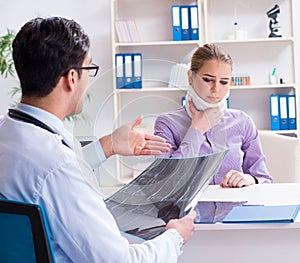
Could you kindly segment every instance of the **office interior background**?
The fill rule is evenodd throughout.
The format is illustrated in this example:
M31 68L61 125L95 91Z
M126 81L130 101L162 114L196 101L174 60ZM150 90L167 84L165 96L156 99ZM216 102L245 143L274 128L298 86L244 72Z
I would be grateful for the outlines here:
M24 23L30 19L39 16L61 16L72 19L81 24L90 37L91 41L93 62L100 66L100 70L96 78L91 78L88 93L92 99L86 101L84 109L86 120L79 120L75 122L66 122L66 127L72 131L75 136L86 137L98 137L107 134L116 128L117 124L114 113L113 88L113 74L114 68L111 17L111 0L97 0L75 1L67 0L61 1L55 0L51 1L40 1L36 0L20 1L15 0L7 1L0 1L0 36L6 33L7 28L17 32ZM4 115L11 104L13 99L10 94L11 88L17 85L17 79L9 77L4 79L0 76L0 115ZM300 1L294 1L294 16L293 20L295 35L296 54L300 54L300 19L297 11L300 10ZM112 175L118 172L114 162L117 161L113 158L107 161L101 169L101 174L107 174ZM300 80L300 58L296 56L296 78ZM230 3L236 4L239 8L243 8L243 0L231 0ZM130 120L142 114L137 108L130 115ZM284 0L272 1L271 9L273 5L284 3ZM129 3L134 9L134 0L122 0ZM266 25L261 25L267 27L268 20L266 14L262 14L266 19ZM257 0L251 3L259 5L260 1ZM172 1L172 4L176 5L177 1ZM163 105L153 105L153 107L159 107ZM251 23L251 16L249 16L249 23ZM157 19L154 16L150 19ZM188 5L192 2L188 0ZM258 65L262 61L257 61ZM147 3L152 1L145 0ZM159 7L152 6L154 9ZM182 4L183 0L178 2ZM279 22L281 22L279 13ZM145 121L147 124L147 117Z

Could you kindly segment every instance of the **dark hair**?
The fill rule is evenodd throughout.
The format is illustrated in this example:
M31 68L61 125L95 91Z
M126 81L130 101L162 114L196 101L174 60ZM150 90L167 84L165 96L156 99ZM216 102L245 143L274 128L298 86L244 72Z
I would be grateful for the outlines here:
M232 59L230 56L224 49L219 46L215 44L206 44L201 47L198 48L194 53L191 60L191 68L190 68L193 73L197 73L206 61L213 60L226 63L232 66L233 62L232 63Z
M80 25L74 21L59 17L51 17L49 18L36 18L26 23L17 34L12 44L13 50L13 58L15 66L20 82L22 90L22 94L26 96L34 96L43 97L49 94L57 84L61 76L67 73L71 68L81 66L90 48L90 43L88 35L84 32ZM81 72L79 70L79 78Z

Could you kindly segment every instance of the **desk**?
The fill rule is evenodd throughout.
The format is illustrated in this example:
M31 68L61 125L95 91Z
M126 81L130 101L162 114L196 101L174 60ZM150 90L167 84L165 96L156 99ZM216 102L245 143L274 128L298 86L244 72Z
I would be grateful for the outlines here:
M284 224L280 223L252 224L224 224L220 223L210 224L197 224L195 233L184 248L184 252L180 257L178 262L221 263L256 263L265 262L269 263L295 262L299 262L300 258L299 248L300 246L300 214L294 223L290 223ZM212 185L207 188L199 200L203 201L247 201L251 204L267 204L271 205L280 204L300 204L300 183L294 184L266 184L254 185L243 188L222 188L216 185Z

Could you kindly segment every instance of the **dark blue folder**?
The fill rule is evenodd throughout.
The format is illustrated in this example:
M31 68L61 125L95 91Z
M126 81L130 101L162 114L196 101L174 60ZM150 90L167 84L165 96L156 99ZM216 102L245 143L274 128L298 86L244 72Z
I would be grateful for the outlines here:
M224 223L290 223L294 222L298 214L300 205L275 205L273 206L235 206L227 215L222 221Z

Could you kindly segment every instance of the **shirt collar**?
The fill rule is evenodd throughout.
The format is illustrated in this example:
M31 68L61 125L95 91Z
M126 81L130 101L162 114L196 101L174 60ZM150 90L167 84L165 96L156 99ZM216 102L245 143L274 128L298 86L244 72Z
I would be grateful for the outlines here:
M50 127L59 134L68 145L72 148L73 148L72 135L65 128L62 121L57 117L49 112L37 107L22 103L17 104L17 109L28 114L42 122Z

